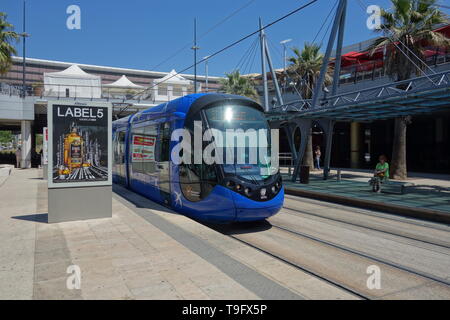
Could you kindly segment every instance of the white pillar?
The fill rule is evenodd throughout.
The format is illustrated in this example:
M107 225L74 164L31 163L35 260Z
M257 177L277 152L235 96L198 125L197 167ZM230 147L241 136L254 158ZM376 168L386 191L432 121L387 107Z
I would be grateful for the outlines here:
M31 168L31 121L27 120L22 120L21 123L21 138L22 142L21 149L22 155L21 164L21 168Z

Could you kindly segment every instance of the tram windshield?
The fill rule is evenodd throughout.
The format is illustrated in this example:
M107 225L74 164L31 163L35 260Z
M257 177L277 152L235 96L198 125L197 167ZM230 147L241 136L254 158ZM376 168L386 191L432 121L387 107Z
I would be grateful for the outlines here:
M278 168L272 167L270 162L271 152L271 135L269 125L262 112L252 107L241 105L226 105L209 108L205 110L206 117L209 127L219 130L223 136L223 168L225 175L235 175L244 179L255 182L263 181L278 172ZM241 146L245 143L245 147Z

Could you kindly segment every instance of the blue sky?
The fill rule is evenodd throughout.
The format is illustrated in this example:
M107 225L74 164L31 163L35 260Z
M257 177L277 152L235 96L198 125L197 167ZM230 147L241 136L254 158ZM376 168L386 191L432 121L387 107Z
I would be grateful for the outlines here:
M236 10L247 4L251 0L230 0L226 1L210 0L150 0L109 1L105 0L27 0L27 32L32 34L27 43L27 57L129 68L149 69L161 71L180 70L194 63L192 50L186 49L169 61L155 68L161 62L191 41L193 36L193 19L197 18L197 30L199 37L217 23ZM309 0L253 0L248 6L199 40L198 57L207 56L258 28L258 16L266 24L280 17L303 4ZM283 63L280 41L289 38L293 39L289 46L302 46L305 41L312 41L336 0L318 0L315 4L273 26L266 31L271 44L271 53L275 67L281 67ZM368 39L376 35L366 27L367 13L360 7L375 4L389 8L390 0L349 0L345 38L345 45ZM209 74L219 76L234 69L253 42L253 37L214 58L209 62ZM22 0L2 0L0 10L8 13L8 20L16 26L16 31L22 31ZM81 8L81 30L69 30L66 26L66 21L69 16L66 12L67 7L74 4ZM243 64L245 71L260 72L259 52L254 51L256 55L249 55ZM198 66L198 74L204 74L204 64ZM322 38L325 30L318 37L319 43ZM17 47L21 55L22 48L19 43Z

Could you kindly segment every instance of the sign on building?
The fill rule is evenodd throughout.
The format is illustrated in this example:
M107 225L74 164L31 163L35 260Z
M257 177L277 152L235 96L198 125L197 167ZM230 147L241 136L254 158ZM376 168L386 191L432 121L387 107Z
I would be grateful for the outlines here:
M112 127L111 105L103 103L89 103L85 104L72 102L49 102L48 113L48 181L49 188L55 188L112 185L111 172L112 165L111 152L111 135Z

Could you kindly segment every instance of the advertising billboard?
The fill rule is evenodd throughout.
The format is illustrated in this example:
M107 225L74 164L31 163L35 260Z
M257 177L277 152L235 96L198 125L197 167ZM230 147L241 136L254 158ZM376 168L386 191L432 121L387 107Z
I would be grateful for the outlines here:
M111 105L107 103L76 103L53 101L48 104L48 180L49 188L112 185L111 172L112 159L111 154L111 137L112 133L111 120Z

